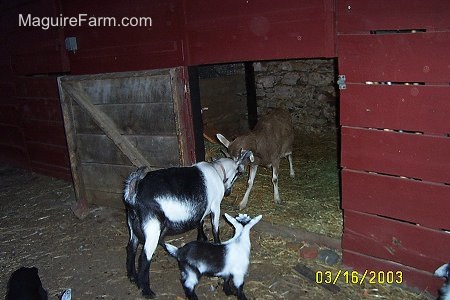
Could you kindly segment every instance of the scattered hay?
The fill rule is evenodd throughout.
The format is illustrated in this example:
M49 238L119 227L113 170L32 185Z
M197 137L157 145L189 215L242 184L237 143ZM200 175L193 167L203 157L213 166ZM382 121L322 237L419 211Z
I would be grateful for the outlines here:
M341 238L343 224L339 190L339 174L337 140L337 136L332 134L326 135L297 135L293 153L293 161L296 174L295 178L289 177L289 165L287 161L282 159L279 176L279 189L283 205L276 205L273 200L273 189L271 179L271 170L264 168L259 168L247 207L243 211L251 215L263 214L264 220L277 224L304 229L308 231L336 238ZM232 194L222 202L224 211L238 213L238 205L245 193L247 182L247 176L241 176L235 184ZM221 157L220 150L224 148L219 145L205 141L207 157Z

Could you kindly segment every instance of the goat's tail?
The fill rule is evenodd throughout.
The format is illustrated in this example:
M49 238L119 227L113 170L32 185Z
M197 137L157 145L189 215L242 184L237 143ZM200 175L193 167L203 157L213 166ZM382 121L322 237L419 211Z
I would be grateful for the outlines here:
M126 203L130 205L134 205L136 200L137 188L139 181L144 178L147 173L146 167L140 167L139 169L131 173L127 179L126 179L124 191L124 199Z
M178 248L174 246L167 243L164 243L165 247L164 247L169 254L174 257L177 258Z

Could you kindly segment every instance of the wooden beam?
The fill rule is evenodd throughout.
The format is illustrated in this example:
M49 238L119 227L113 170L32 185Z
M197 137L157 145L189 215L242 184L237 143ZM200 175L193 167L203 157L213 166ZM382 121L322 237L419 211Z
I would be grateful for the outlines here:
M150 169L150 164L136 148L130 143L128 139L121 135L113 121L105 114L96 108L82 90L80 84L77 84L69 82L65 82L62 86L63 91L67 93L71 98L87 111L95 122L115 144L130 160L136 167L146 166Z
M256 91L255 76L254 71L253 62L244 62L245 70L245 76L247 96L248 121L249 125L249 129L253 129L257 122L257 110Z

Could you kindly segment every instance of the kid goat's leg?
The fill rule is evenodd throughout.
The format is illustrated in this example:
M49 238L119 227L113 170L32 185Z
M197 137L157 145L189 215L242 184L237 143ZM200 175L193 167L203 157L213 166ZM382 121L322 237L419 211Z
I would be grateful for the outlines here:
M248 186L242 201L241 201L239 206L241 210L242 209L245 208L248 202L248 197L249 199L250 192L253 186L254 181L257 171L258 165L250 165L249 177L248 182Z
M198 283L199 279L199 274L194 270L186 264L182 266L182 263L178 263L180 264L181 274L181 280L186 297L190 300L197 300L198 298L195 292L195 288Z
M158 244L159 238L161 233L161 229L159 221L155 218L147 221L143 224L143 230L145 241L139 260L138 281L138 287L142 289L142 294L146 297L151 298L155 298L155 293L151 290L150 286L149 275L149 271L151 259L156 248Z
M237 299L240 300L247 300L243 290L244 284L244 276L234 274L236 275L232 277L233 281L233 282L237 290Z

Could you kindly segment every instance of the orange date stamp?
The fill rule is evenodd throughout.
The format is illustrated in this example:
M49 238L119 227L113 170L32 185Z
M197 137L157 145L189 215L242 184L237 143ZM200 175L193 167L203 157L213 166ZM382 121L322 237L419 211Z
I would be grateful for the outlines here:
M337 271L316 271L315 276L315 280L317 284L336 284L339 280L347 284L357 284L361 285L365 282L372 284L401 284L403 281L403 271L373 271L365 270L363 274L356 271L342 270Z

